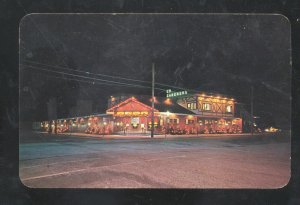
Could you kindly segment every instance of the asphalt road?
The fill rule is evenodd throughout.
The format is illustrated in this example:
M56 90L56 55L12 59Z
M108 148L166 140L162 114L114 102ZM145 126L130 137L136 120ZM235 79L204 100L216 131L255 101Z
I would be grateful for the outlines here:
M205 136L190 138L185 136L163 139L118 139L72 136L56 136L52 135L27 133L22 135L20 141L20 161L19 173L22 183L29 187L48 188L168 188L281 188L288 183L290 176L290 139L288 133L256 135L226 136Z

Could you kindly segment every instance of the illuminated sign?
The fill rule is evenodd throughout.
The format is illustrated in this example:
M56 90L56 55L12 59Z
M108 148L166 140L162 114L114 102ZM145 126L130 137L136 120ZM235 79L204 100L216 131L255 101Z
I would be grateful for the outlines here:
M186 90L182 91L175 91L177 92L170 90L172 89L168 89L167 91L166 89L166 95L167 93L166 97L176 97L183 96L188 94Z
M123 111L121 111L117 111L119 112L115 112L114 115L117 116L148 116L149 113L146 111L140 111L142 112L138 111L132 111L134 112L130 111L121 112Z

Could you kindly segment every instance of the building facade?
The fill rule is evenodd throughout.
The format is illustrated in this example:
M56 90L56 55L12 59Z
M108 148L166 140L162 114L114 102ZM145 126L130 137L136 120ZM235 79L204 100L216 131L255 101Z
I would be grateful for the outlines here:
M167 98L157 97L154 98L154 134L194 134L227 133L242 133L242 118L235 116L235 99L213 95L198 94L188 95L184 92L183 95L179 95L174 98L168 96ZM106 112L102 114L96 114L85 116L80 116L75 118L61 119L41 122L40 127L43 131L52 132L78 132L103 135L108 134L145 134L150 133L152 125L151 121L152 113L152 98L148 96L135 96L122 95L118 96L112 96L108 101L108 106Z

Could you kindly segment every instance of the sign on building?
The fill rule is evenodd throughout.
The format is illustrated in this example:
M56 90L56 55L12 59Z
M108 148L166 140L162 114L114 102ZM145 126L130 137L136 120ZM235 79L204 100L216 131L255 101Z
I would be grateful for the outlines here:
M186 90L182 91L172 91L171 89L167 89L169 90L166 90L166 97L172 97L170 98L177 97L183 96L188 94Z

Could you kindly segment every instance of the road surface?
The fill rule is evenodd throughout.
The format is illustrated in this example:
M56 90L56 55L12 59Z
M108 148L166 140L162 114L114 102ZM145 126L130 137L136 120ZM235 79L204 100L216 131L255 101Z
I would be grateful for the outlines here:
M148 138L138 139L119 139L83 136L70 136L26 133L21 135L20 146L19 176L23 184L29 187L42 188L280 188L286 185L290 178L290 142L289 133L250 135L227 135L188 137L184 136L168 138L152 139Z

